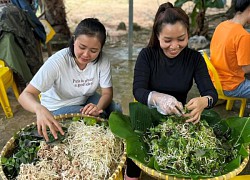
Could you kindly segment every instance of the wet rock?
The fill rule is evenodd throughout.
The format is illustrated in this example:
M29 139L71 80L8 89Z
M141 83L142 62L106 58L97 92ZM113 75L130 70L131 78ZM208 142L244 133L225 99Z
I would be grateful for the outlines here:
M136 31L140 31L142 28L139 24L135 23L133 23L133 30Z
M126 29L126 24L124 22L120 22L117 28L117 30L126 30L127 28Z
M189 48L191 48L197 50L203 49L207 47L209 45L209 41L205 38L207 37L201 36L196 35L192 37L190 37L189 42L189 46L188 44Z

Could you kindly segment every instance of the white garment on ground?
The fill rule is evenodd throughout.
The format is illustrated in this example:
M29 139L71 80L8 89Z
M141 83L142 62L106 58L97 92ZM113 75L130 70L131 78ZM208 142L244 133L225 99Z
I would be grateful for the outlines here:
M51 56L43 65L35 75L31 81L30 84L42 92L41 104L47 108L51 111L53 111L65 106L76 105L80 105L85 103L89 96L93 95L100 84L100 88L105 88L112 87L112 81L111 74L110 61L103 51L102 56L96 64L92 62L87 64L86 68L84 70L80 70L75 61L73 57L70 56L69 52L69 48L64 48Z

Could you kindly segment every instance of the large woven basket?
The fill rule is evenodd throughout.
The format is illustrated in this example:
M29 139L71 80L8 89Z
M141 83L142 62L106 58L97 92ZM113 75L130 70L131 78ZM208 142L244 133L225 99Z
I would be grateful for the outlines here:
M124 152L117 167L115 171L108 180L123 180L123 174L122 170L126 160L126 151L124 148ZM94 118L98 121L104 121L104 119L97 117L90 116L79 114L81 113L76 113L72 114L66 114L55 116L53 117L57 120L62 121L69 118L78 117L82 117L82 118L86 117L90 117ZM1 152L0 158L10 154L9 152L14 148L14 144L15 140L13 136L6 144L3 148ZM7 178L3 171L2 165L0 160L0 176L2 179L3 180L7 180ZM17 133L19 133L26 128L30 127L35 125L35 123L31 123L33 124L28 125L24 128Z
M168 175L155 170L148 167L147 167L141 163L135 160L133 160L138 167L140 167L140 169L150 176L156 178L156 179L173 180L192 180L189 178L180 178L173 176ZM202 180L227 180L232 178L239 174L245 167L248 162L249 158L248 156L247 158L245 158L239 167L231 172L224 175L223 175L216 177L204 179L199 179Z

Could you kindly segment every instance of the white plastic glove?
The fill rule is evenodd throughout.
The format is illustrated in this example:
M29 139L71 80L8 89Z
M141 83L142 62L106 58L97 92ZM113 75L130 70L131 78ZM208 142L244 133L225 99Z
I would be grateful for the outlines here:
M148 100L148 104L150 108L157 108L157 111L162 114L164 115L168 115L175 114L180 116L185 113L184 112L184 111L182 103L178 101L177 100L176 98L170 95L156 92L157 91L152 91L149 95Z

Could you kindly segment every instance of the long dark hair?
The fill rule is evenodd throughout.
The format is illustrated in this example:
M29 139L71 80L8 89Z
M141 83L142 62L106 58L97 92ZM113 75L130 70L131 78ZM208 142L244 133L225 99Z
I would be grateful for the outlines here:
M165 24L175 24L176 22L180 22L187 28L187 32L189 32L189 18L185 11L178 7L174 7L170 2L168 2L160 5L155 16L153 27L149 43L148 42L148 47L160 47L158 36L162 29L164 23Z
M235 0L235 12L241 11L240 12L246 11L245 10L249 5L250 7L250 0Z
M96 63L99 60L102 54L102 49L105 43L106 39L106 30L104 26L98 19L94 18L87 18L83 20L77 25L77 26L74 33L69 41L69 50L73 58L74 57L75 59L74 46L74 41L78 36L83 35L94 36L98 38L101 44L101 50L98 56L95 61Z

